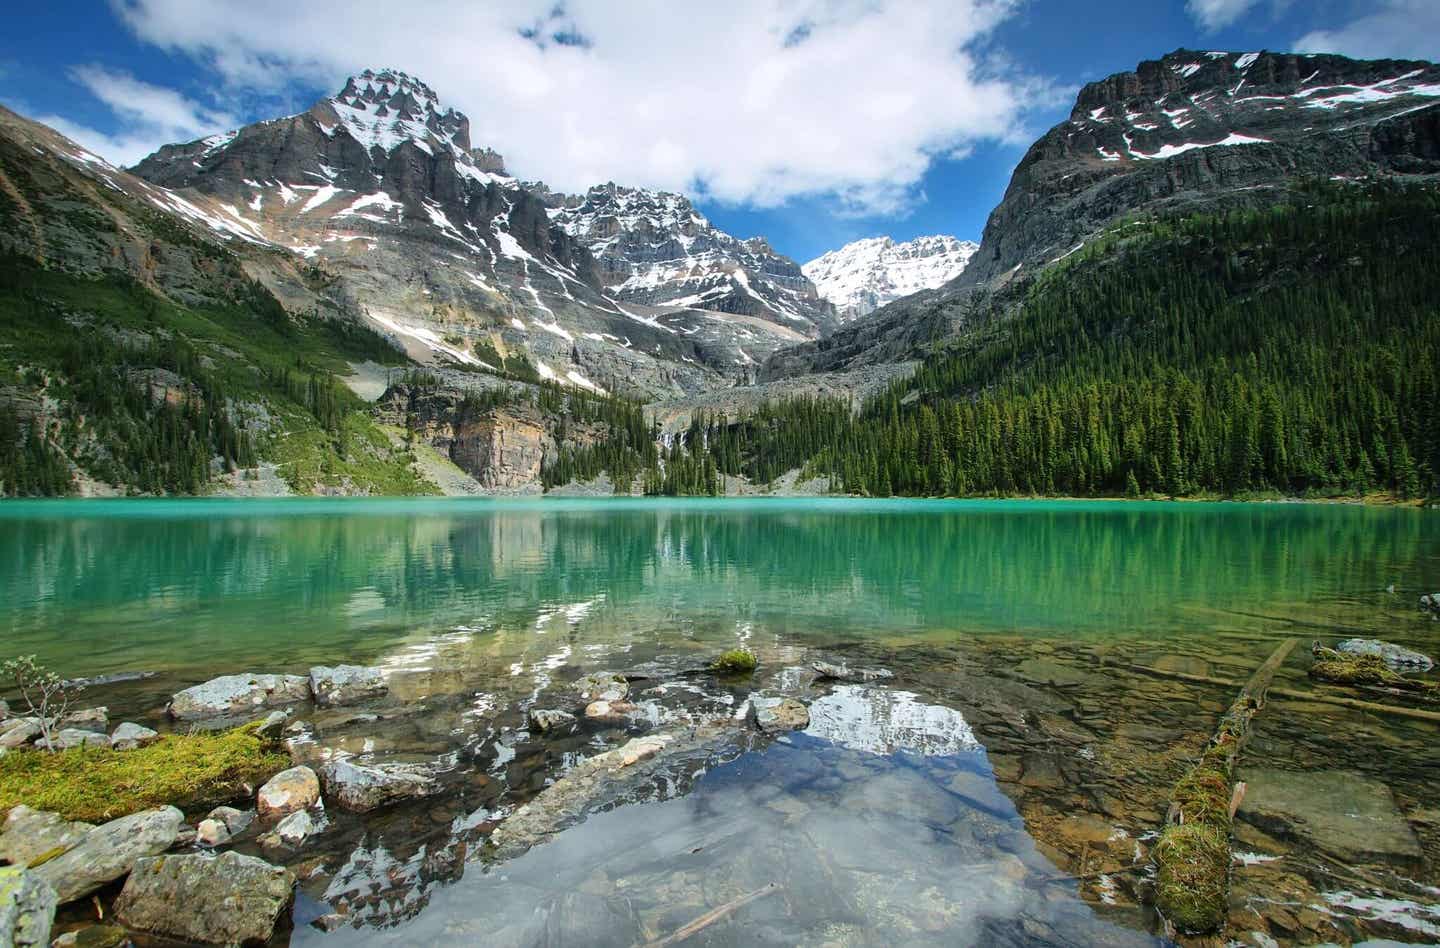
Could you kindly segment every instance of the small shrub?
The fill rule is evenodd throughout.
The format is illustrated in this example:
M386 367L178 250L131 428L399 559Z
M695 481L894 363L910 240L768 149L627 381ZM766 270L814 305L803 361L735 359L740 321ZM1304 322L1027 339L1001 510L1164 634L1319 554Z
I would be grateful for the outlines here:
M37 718L42 731L41 746L50 750L58 723L66 714L73 698L83 690L83 685L69 684L57 674L36 663L34 654L9 660L0 665L0 675L13 680L32 717Z

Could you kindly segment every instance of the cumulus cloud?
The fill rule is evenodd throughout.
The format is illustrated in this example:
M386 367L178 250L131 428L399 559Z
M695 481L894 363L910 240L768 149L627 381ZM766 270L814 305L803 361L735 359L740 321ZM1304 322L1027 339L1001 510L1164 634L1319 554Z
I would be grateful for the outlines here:
M238 122L235 116L223 110L210 109L170 89L142 81L127 73L92 64L70 69L70 77L108 107L117 118L119 132L105 132L72 121L62 116L39 116L38 120L117 164L132 164L162 145L171 142L191 140L235 126Z
M1440 4L1433 0L1383 0L1370 7L1366 13L1335 29L1311 32L1296 41L1296 49L1309 52L1335 52L1358 58L1398 58L1440 60Z
M767 206L804 194L832 194L848 206L878 213L904 206L932 161L984 141L1025 141L1027 112L1056 103L1055 87L986 55L994 29L1014 12L1020 0L732 0L722 3L519 0L501 5L413 0L398 10L392 0L250 0L241 7L228 0L110 0L116 12L140 39L207 63L234 91L281 93L299 83L337 90L345 76L368 67L397 67L420 77L471 119L473 142L502 150L513 173L571 191L605 179L684 191L722 201Z
M1233 24L1252 9L1260 4L1261 0L1187 0L1186 7L1188 13L1202 28L1212 31L1218 30Z

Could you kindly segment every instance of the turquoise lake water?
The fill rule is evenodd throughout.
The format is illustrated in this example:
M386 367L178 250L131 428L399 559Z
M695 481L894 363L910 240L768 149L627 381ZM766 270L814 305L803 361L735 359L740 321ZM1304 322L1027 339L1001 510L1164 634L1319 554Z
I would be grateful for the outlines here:
M1254 622L1247 615L1341 616L1365 607L1413 609L1413 593L1440 582L1440 518L1423 511L1333 505L791 500L742 501L230 501L182 500L15 502L0 503L0 627L10 652L34 653L69 676L142 669L196 674L255 663L298 668L313 662L370 659L430 634L459 628L524 629L557 610L621 634L672 634L720 642L757 634L802 640L923 634L1184 635ZM1391 584L1405 593L1397 604L1382 593Z

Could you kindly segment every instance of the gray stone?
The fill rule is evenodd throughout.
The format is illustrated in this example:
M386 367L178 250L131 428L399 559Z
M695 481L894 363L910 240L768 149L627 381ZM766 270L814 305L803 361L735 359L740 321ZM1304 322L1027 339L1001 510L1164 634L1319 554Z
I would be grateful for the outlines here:
M223 821L211 818L206 818L197 825L195 842L199 845L212 848L227 843L231 838L231 833Z
M41 726L38 720L31 718L12 718L0 724L0 748L6 748L11 749L21 747L31 743L43 733Z
M412 766L399 764L362 766L343 759L329 762L321 771L326 797L333 803L351 812L365 812L398 800L423 797L438 791L439 787L434 778Z
M584 715L587 719L612 724L619 724L628 722L640 709L636 704L622 700L599 700L588 703L584 710Z
M353 703L386 694L389 690L380 668L349 665L340 665L335 667L319 666L311 667L309 677L310 687L316 703L322 706L335 706Z
M105 734L101 732L71 728L66 728L55 733L47 744L43 739L36 743L52 750L67 750L83 746L93 746L104 747L109 745L109 740Z
M580 693L582 700L588 704L598 700L617 701L626 697L629 692L629 685L624 676L613 673L595 673L583 677L572 683L572 688Z
M170 715L181 720L199 720L247 714L263 707L288 704L308 700L311 694L309 680L305 676L262 674L243 674L218 677L207 682L184 690L173 696L169 709Z
M302 810L289 815L276 826L273 831L260 837L260 845L272 848L280 846L294 848L303 844L308 838L320 829L310 812Z
M762 732L773 733L803 729L809 725L809 711L803 703L793 698L770 698L759 697L751 699L755 724Z
M57 897L53 889L34 872L18 866L0 867L0 945L11 948L45 948L49 945L51 929L57 904Z
M289 719L288 713L283 710L276 710L269 713L255 729L256 736L265 740L278 740L283 734Z
M109 739L109 743L112 748L123 751L132 750L154 743L160 739L160 735L152 729L129 722L123 722L114 730Z
M888 669L878 668L873 669L853 667L843 663L833 663L821 661L817 661L811 664L820 679L859 682L866 682L890 678L894 675Z
M66 821L58 813L35 810L23 804L12 808L0 830L0 860L19 865L26 865L45 855L54 856L69 850L80 843L95 827L91 823Z
M177 808L165 806L130 815L102 825L89 832L81 842L62 855L45 862L34 870L55 889L61 904L83 897L129 872L137 859L163 852L176 842L184 816Z
M256 798L258 815L263 819L276 819L316 805L320 799L320 785L317 775L310 767L302 765L285 770L275 775L260 788Z
M1372 639L1355 638L1342 641L1335 647L1338 651L1352 654L1378 656L1388 665L1396 669L1415 670L1428 670L1434 666L1433 660L1427 655L1395 644Z
M250 827L256 817L256 811L242 810L227 806L221 806L213 809L207 815L207 819L221 821L232 837L240 834Z
M70 728L95 731L104 731L108 726L108 707L101 706L68 713L60 718L56 725L61 729Z
M574 724L576 719L574 714L560 710L532 709L529 713L529 726L532 731L546 733L556 728Z
M114 906L119 921L132 928L195 942L222 944L269 941L279 916L291 900L295 879L289 871L259 859L230 851L212 858L204 855L178 855L139 859Z
M1299 772L1246 768L1242 775L1248 786L1238 817L1279 839L1303 840L1346 863L1391 862L1414 867L1422 861L1422 852L1413 830L1398 809L1388 786L1355 773L1340 771Z
M1440 615L1440 592L1435 592L1430 594L1421 596L1419 602L1422 611L1428 611Z

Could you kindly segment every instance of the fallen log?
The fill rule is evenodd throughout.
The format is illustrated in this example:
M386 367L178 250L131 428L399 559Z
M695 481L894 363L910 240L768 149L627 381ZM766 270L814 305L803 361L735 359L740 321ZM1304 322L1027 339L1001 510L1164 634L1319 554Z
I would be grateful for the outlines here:
M1156 867L1155 906L1178 930L1199 935L1219 929L1225 918L1231 861L1230 840L1232 820L1231 807L1236 798L1235 767L1250 732L1250 721L1262 706L1274 675L1299 642L1292 638L1281 643L1245 684L1224 715L1199 762L1175 784L1167 824L1151 854Z

